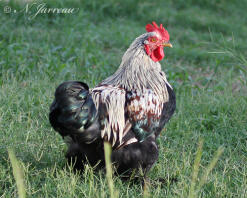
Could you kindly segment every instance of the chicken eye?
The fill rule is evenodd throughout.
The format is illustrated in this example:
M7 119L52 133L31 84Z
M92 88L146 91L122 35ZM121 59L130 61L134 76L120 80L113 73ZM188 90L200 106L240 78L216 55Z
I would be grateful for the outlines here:
M155 38L151 38L151 42L156 42L158 40Z

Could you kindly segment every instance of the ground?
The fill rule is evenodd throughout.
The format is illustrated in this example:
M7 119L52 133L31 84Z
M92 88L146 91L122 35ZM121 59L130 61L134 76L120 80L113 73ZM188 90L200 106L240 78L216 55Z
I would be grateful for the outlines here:
M243 197L247 197L247 60L247 48L246 41L247 27L246 0L232 1L221 0L205 1L160 0L156 1L121 1L105 0L100 2L95 1L47 1L46 7L55 8L80 8L75 14L41 14L32 19L27 18L31 15L23 10L27 4L31 5L32 1L21 3L0 1L0 10L0 116L0 197L17 197L17 189L7 149L13 149L24 173L25 186L28 197L110 197L105 174L101 172L94 172L92 167L87 166L84 175L75 174L67 165L64 156L67 148L61 137L51 129L48 119L49 105L51 104L56 86L64 80L82 80L92 87L115 71L119 65L123 54L133 40L139 35L145 32L145 25L153 20L164 25L170 33L170 40L175 48L165 50L165 58L161 63L170 83L174 87L177 98L177 110L158 140L160 149L159 160L148 174L151 184L143 195L153 197ZM142 185L123 181L117 177L113 177L115 188L120 197L143 197ZM12 13L4 13L4 8L8 4L12 9ZM224 150L221 156L214 156L219 148ZM162 178L166 181L162 183L156 182L156 178ZM198 146L202 140L203 142L202 151ZM35 4L32 11L36 9Z

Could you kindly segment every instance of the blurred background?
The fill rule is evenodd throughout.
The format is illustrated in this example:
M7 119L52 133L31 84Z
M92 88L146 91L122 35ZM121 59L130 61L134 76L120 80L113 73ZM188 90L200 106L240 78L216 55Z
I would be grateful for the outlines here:
M0 197L13 197L17 193L6 149L10 147L14 149L19 160L23 163L27 194L31 197L36 197L53 195L59 197L73 197L81 193L88 197L107 197L109 194L102 174L96 175L89 171L82 179L65 168L64 151L66 147L62 140L51 128L48 121L49 106L52 101L55 88L62 81L75 79L84 81L92 87L111 74L118 68L123 54L134 39L145 32L145 25L154 21L163 24L170 34L170 41L173 45L172 49L165 48L165 57L161 63L169 81L176 91L177 99L177 111L159 140L160 150L160 159L149 175L151 179L162 177L167 181L164 187L160 184L150 187L150 195L157 197L188 197L195 154L199 138L204 139L204 147L200 169L202 173L213 157L216 150L222 145L225 149L213 172L207 177L208 181L203 187L199 185L197 191L199 197L247 197L246 185L247 135L246 129L247 123L247 47L246 43L247 27L247 0L186 0L158 0L154 1L148 0L105 0L29 1L7 1L1 0L0 5L0 145L0 178ZM132 197L143 196L138 185L130 186L116 178L116 185L121 195ZM61 14L48 12L48 8L74 8L74 12ZM196 181L200 181L200 175Z
M233 69L247 70L243 64L246 56L246 48L245 41L247 29L246 23L247 17L245 10L247 6L247 0L233 1L220 0L206 1L202 0L198 1L189 0L163 1L130 1L104 0L96 1L17 1L1 2L1 63L1 68L9 69L20 77L24 77L28 72L37 71L48 72L51 78L59 74L82 76L96 71L97 81L109 75L118 67L122 55L132 41L139 35L145 32L145 25L153 21L164 24L170 34L170 39L174 46L173 50L166 50L166 58L162 63L167 70L171 70L172 80L191 80L195 84L204 86L208 79L195 79L191 75L197 74L201 68L210 79L210 73L220 65L220 69ZM59 14L45 13L44 9L38 12L40 4L45 4L43 8L75 8L75 12L71 14ZM10 6L10 13L3 12L6 6Z

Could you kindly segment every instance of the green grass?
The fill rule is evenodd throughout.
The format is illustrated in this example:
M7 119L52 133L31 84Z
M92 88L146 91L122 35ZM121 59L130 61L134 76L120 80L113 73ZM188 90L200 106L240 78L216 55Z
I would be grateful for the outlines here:
M98 1L53 1L48 3L48 7L75 7L80 8L79 12L72 15L40 15L30 22L23 13L15 14L3 14L3 7L8 4L19 11L24 5L13 2L0 1L0 142L0 197L17 197L18 190L7 148L13 149L18 160L18 170L23 173L26 197L111 197L106 175L102 172L96 172L87 165L83 175L75 174L66 164L64 156L66 147L61 137L51 129L48 119L49 106L53 99L54 90L58 84L65 80L74 79L85 81L92 87L114 72L119 65L122 55L133 40L145 31L145 25L153 20L163 23L169 32L174 49L165 49L166 56L161 64L176 92L177 100L177 109L172 119L161 134L159 141L160 153L158 161L148 174L151 183L145 191L145 197L219 197L247 197L247 64L246 25L247 17L246 12L247 0L233 1L221 0L207 1L183 0L169 1L120 1L110 0ZM119 193L119 197L143 197L143 189L141 185L122 181L116 176L113 177L114 190ZM166 180L165 184L155 183L155 179L160 177ZM214 154L223 147L225 152L220 156ZM200 142L203 138L203 146Z

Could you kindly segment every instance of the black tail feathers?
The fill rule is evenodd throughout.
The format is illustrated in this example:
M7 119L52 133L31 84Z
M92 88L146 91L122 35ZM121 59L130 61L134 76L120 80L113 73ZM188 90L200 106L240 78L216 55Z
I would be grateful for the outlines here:
M53 128L57 131L63 136L81 133L91 125L95 119L96 115L96 109L90 94L89 93L89 89L88 85L82 82L76 81L67 81L60 84L56 90L55 94L55 98L50 108L49 120Z

